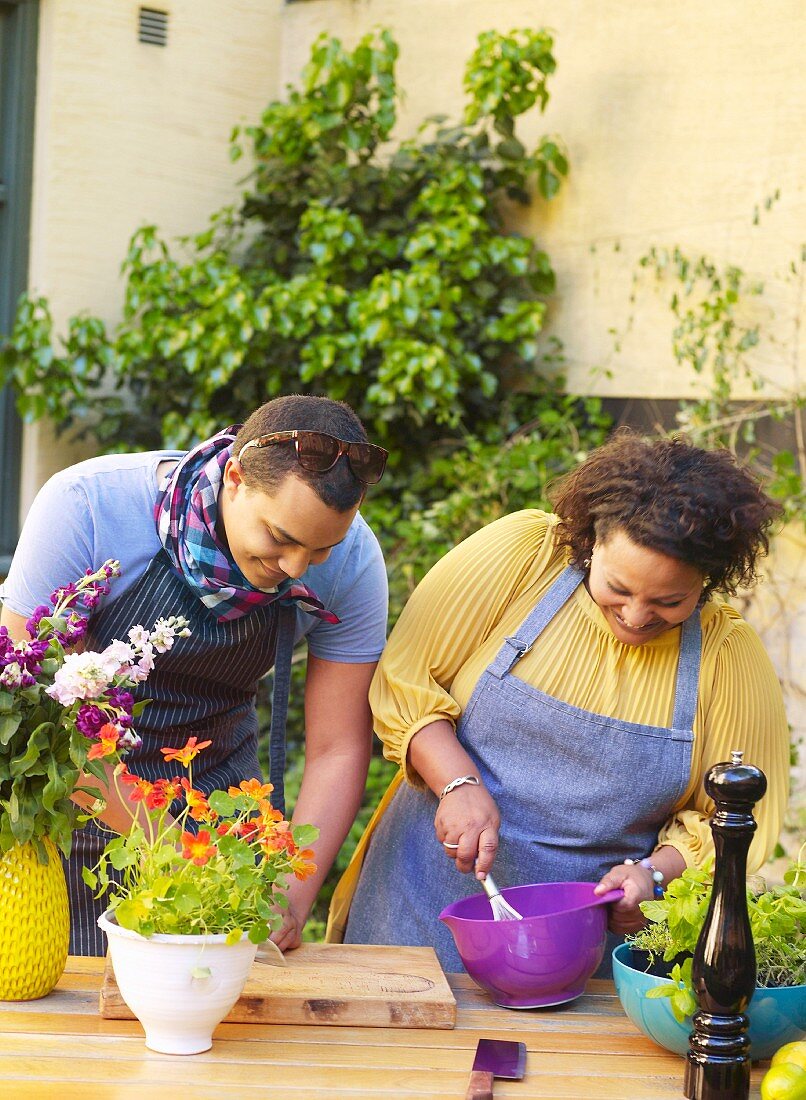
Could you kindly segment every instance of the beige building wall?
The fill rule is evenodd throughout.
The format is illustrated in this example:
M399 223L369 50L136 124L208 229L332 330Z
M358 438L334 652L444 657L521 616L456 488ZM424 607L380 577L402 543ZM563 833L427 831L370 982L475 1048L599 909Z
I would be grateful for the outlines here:
M806 3L794 0L762 5L750 0L482 0L307 0L287 7L282 65L284 82L295 80L316 34L327 29L351 44L376 25L392 27L400 46L399 81L407 93L399 130L409 134L427 114L461 112L463 67L481 31L546 26L554 31L558 69L550 80L551 99L545 115L527 115L522 128L527 145L547 132L558 132L569 148L571 175L559 197L549 204L537 199L524 223L548 251L558 274L558 292L548 314L551 328L564 342L573 389L617 396L679 397L693 392L693 380L675 364L670 351L671 315L648 279L640 286L634 309L629 302L637 260L652 246L679 246L688 253L738 265L766 282L761 316L776 338L759 346L752 361L771 381L770 393L805 385L806 341L804 278L789 271L806 239L806 67ZM630 325L619 354L614 351L613 328L621 334ZM763 204L778 190L781 196L767 213ZM761 211L760 225L752 225L756 207Z
M640 258L654 245L739 266L764 285L763 297L752 299L748 320L759 320L766 335L748 360L767 380L770 397L806 388L806 299L802 248L806 239L806 3L794 0L761 5L749 0L499 0L306 0L287 7L282 58L282 83L295 81L315 36L323 30L340 35L349 46L375 26L391 27L400 46L398 79L406 94L398 130L409 135L428 114L460 115L463 102L462 73L480 31L546 27L554 31L557 70L550 80L551 99L545 114L525 116L520 135L528 146L550 131L561 135L569 150L571 173L557 200L536 200L520 224L542 244L555 266L559 284L547 316L551 331L563 341L571 389L608 396L669 399L695 395L698 383L688 370L677 365L671 352L672 316L667 303L673 287L657 289L653 276L633 282ZM765 581L740 603L762 637L782 681L795 743L801 747L794 806L806 813L806 677L801 656L806 646L806 540L802 528L792 528L776 540ZM758 396L745 385L736 396Z
M234 124L256 120L265 104L278 94L282 0L163 0L149 5L170 13L166 48L138 42L138 2L126 0L41 0L29 290L49 297L58 332L76 311L88 310L112 323L118 318L123 295L119 270L131 233L142 224L155 223L169 237L203 229L211 212L237 197L236 182L246 171L243 163L229 163L227 140ZM51 474L84 454L56 439L46 425L34 424L25 429L21 505L24 516L38 487Z
M392 27L400 45L399 80L406 93L398 133L410 134L427 114L461 111L463 67L481 30L547 26L555 31L557 64L547 113L527 118L522 135L527 142L556 131L569 147L572 174L560 197L549 205L538 199L523 223L548 251L558 273L558 292L550 308L550 327L564 342L572 388L606 395L672 398L692 393L692 379L671 359L669 312L648 281L639 285L634 307L629 303L637 259L655 244L739 265L766 283L762 319L776 339L757 348L755 363L771 380L771 393L804 385L804 278L788 269L806 237L806 65L806 5L800 0L761 5L749 0L553 0L199 0L158 0L170 16L167 49L137 42L138 3L126 0L41 0L30 289L49 296L58 329L76 310L87 309L114 323L121 305L120 263L131 233L144 222L155 222L168 237L202 229L210 212L235 198L244 167L227 160L227 138L234 123L253 120L287 82L296 83L314 37L323 30L341 35L349 46L375 25ZM791 610L803 601L804 542L798 532L778 544L770 580L750 609L787 687L790 715L799 735L806 736L802 661L806 619ZM46 476L82 456L39 424L25 429L22 515ZM614 349L614 331L624 334L620 352ZM778 191L781 195L766 212L764 202Z

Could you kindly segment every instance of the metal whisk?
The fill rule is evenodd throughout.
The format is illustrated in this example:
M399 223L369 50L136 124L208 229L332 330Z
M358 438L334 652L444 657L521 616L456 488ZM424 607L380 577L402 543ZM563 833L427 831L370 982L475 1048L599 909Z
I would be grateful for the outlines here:
M491 876L488 873L482 881L482 885L490 901L494 921L512 920L519 920L523 919L522 915L516 910L504 899Z

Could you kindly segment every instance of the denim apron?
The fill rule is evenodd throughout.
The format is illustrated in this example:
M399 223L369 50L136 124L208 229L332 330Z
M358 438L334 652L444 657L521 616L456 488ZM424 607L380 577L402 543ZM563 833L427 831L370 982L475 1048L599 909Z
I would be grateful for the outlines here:
M155 655L155 666L148 679L133 690L134 698L152 700L134 724L143 744L124 758L132 772L150 781L184 772L180 765L166 765L159 748L182 746L190 736L213 741L193 762L193 787L206 792L262 776L258 761L258 721L254 702L258 680L273 666L277 650L278 665L289 668L296 616L294 610L274 602L237 619L221 622L206 608L172 566L164 550L159 551L135 585L91 618L85 639L86 649L102 649L115 639L125 640L131 627L139 624L150 630L158 618L181 614L189 620L191 636L177 639L170 651ZM106 951L105 939L95 921L108 905L105 899L96 901L81 877L82 866L93 867L111 833L90 823L73 835L73 848L65 866L71 914L70 954L103 955ZM272 778L276 774L278 759L272 742Z
M585 575L573 565L566 568L481 675L457 728L457 737L472 758L501 813L500 844L493 871L499 886L556 881L597 881L616 863L650 853L660 830L689 784L701 647L700 608L682 624L672 728L636 724L587 711L553 698L512 675L513 668L575 591ZM344 943L433 945L446 972L463 970L449 929L437 919L444 906L481 888L470 874L460 874L434 837L435 794L402 784L372 837L351 908Z

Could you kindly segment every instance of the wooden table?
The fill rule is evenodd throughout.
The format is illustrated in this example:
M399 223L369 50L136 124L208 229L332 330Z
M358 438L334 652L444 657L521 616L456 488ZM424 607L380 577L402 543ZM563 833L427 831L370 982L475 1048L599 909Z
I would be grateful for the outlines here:
M63 1100L98 1100L102 1098L227 1098L271 1096L275 1100L308 1100L418 1097L427 1100L463 1100L477 1040L483 1036L526 1041L528 1052L525 1078L520 1082L495 1080L497 1100L533 1100L537 1098L577 1098L581 1100L650 1100L682 1097L683 1059L666 1052L641 1035L623 1013L610 982L592 980L585 995L570 1005L553 1010L513 1011L497 1008L466 975L448 976L458 1004L456 1030L222 1024L210 1052L183 1058L153 1053L144 1047L142 1028L135 1022L100 1019L98 1005L103 959L72 958L56 990L46 999L22 1003L0 1002L0 1096L7 1100L45 1097ZM758 1098L762 1068L753 1068L751 1097Z

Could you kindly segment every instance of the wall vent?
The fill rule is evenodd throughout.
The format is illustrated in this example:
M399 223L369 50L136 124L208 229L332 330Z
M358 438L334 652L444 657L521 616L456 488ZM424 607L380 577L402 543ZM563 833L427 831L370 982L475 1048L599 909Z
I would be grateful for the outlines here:
M168 24L168 12L151 8L141 7L139 11L139 19L138 38L141 43L163 47L167 46Z

